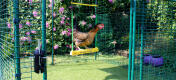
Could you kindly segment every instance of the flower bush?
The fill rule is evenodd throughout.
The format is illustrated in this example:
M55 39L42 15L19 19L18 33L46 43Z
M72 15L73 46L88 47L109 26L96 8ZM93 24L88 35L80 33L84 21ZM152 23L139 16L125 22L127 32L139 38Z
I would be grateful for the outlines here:
M71 35L72 31L71 26L71 13L72 9L74 12L73 16L74 20L74 28L75 28L81 31L86 32L93 28L94 25L95 27L95 17L96 19L97 15L95 15L95 12L93 7L92 10L89 10L89 8L86 8L78 6L74 6L70 4L70 0L53 0L54 6L53 15L52 12L52 0L48 0L47 2L46 25L46 32L47 52L51 53L52 47L54 48L55 53L59 53L68 52L71 50ZM41 5L34 3L38 3L41 1L39 0L24 0L25 2L25 4L20 4L20 8L21 7L27 10L20 10L21 13L26 13L19 15L23 17L23 21L22 19L19 25L21 37L20 35L20 39L21 45L29 45L29 43L31 43L37 46L37 43L32 40L41 39L41 36L37 36L35 35L40 35L42 34L40 30L41 30L41 25L38 24L42 24L41 21L42 16L41 15L41 10L39 10L39 9ZM113 12L113 10L116 10L117 4L117 3L120 4L119 1L115 0L101 0L103 1L98 1L98 4L105 4L102 8L105 8L105 6L107 10L104 10L102 9L102 12L105 11L109 13ZM6 22L7 28L12 29L12 34L13 32L13 23L11 23L13 19L9 19L7 23ZM52 29L53 31L54 46L53 47L52 44ZM52 16L54 20L53 23L52 25ZM35 47L31 49L36 49L36 47ZM107 7L110 8L112 9L107 9ZM126 0L124 1L128 2ZM12 9L13 11L13 6ZM30 6L30 10L29 8Z

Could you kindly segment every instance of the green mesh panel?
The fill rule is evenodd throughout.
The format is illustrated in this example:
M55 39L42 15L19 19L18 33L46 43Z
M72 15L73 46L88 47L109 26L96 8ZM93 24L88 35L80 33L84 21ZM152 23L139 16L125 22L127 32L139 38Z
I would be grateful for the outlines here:
M15 61L14 54L14 41L13 34L14 34L12 29L9 28L13 28L11 24L8 22L11 22L13 18L13 15L9 16L13 12L12 5L12 1L2 0L0 2L1 7L0 5L0 15L1 13L0 18L0 80L14 80L15 78L15 64L14 59Z
M15 30L14 25L14 17L15 13L13 5L14 5L13 0L1 0L0 3L0 46L0 80L15 80L16 76L20 76L21 75L21 79L24 80L36 80L36 79L31 77L36 74L33 71L33 53L34 51L37 47L37 39L43 40L42 39L42 32L41 28L42 17L41 0L32 0L32 4L30 1L31 0L19 0L19 16L20 20L19 27L19 36L20 42L18 47L20 47L20 57L16 57L14 53L15 53L14 50L15 49L14 44L15 43L14 36L17 36L13 34ZM16 59L19 58L20 58L20 67L21 73L22 74L17 74ZM37 11L37 16L34 16L34 11ZM42 75L41 78L42 80Z
M149 0L145 1L141 0L137 0L136 17L136 51L135 66L135 70L134 74L135 76L135 80L140 80L140 70L142 67L142 76L143 80L175 80L176 71L176 67L175 66L176 64L175 59L176 61L175 48L176 50L175 43L175 26L176 28L175 22L176 18L175 17L175 10L176 2L172 0ZM163 57L164 61L164 64L161 66L156 67L152 66L152 64L147 65L143 63L141 68L141 65L140 67L141 62L140 61L141 51L143 51L143 54L159 55L159 56ZM141 44L143 44L143 47L141 47ZM153 61L151 63L155 61L153 59ZM142 39L142 43L141 41Z

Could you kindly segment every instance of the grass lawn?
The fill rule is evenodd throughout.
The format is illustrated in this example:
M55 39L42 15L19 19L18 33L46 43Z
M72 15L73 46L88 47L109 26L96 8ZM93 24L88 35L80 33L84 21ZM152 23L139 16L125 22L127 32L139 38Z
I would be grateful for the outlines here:
M90 56L84 56L74 57L70 57L59 56L55 57L55 65L51 65L51 57L48 57L48 67L47 65L48 80L127 80L128 77L127 72L128 74L128 69L123 67L122 63L121 65L110 64L104 61L99 60L95 61L94 60L90 61L90 60L85 60L89 58L90 58ZM35 80L42 80L42 74L37 74L33 72L32 72L32 79ZM31 74L23 74L23 77L26 77L31 75ZM28 69L24 70L22 71L31 71ZM118 57L118 59L122 59L122 57ZM84 60L80 60L78 59L84 59ZM62 61L65 60L65 62ZM86 59L84 58L86 57ZM62 62L64 63L61 63Z

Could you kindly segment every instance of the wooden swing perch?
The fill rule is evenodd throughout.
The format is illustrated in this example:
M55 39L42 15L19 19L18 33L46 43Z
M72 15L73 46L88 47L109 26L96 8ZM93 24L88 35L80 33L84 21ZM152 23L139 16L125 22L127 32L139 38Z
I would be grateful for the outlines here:
M97 47L95 48L93 48L80 50L71 51L70 54L71 55L73 56L78 55L85 54L98 52L99 50Z
M98 7L98 5L94 4L87 4L81 3L71 2L71 4L79 5L86 6Z

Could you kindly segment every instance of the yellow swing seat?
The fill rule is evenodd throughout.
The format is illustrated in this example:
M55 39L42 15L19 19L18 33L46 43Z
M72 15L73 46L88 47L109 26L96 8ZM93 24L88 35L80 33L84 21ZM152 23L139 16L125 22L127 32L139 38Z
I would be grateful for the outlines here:
M98 47L94 47L96 48L92 48L80 50L71 51L70 54L71 55L73 56L83 54L94 53L99 51Z

